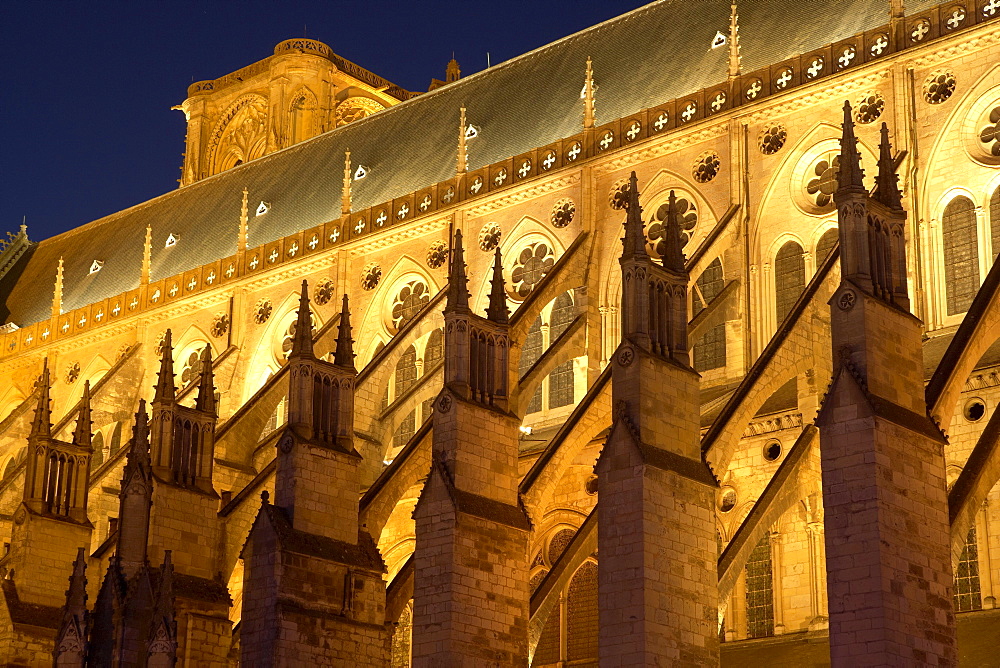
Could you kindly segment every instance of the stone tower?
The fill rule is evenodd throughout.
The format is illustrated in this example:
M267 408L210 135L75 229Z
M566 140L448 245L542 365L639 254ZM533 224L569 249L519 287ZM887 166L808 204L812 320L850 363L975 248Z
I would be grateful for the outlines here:
M633 171L629 184L623 250L620 260L622 272L622 340L612 360L613 425L596 467L598 478L599 655L602 666L719 665L717 559L714 512L716 480L702 458L699 435L699 375L691 368L687 336L687 276L673 192L669 201L661 266L654 263L647 252L636 176Z
M343 301L334 363L316 359L312 346L312 331L307 284L303 281L295 333L289 360L288 422L277 436L277 467L275 477L275 504L269 503L266 492L242 553L245 565L241 654L242 666L337 665L381 666L388 665L390 634L385 622L384 564L371 536L359 527L358 517L360 456L353 446L354 389L356 376L347 295Z
M953 665L957 663L948 508L943 448L947 440L929 416L924 397L921 322L909 312L904 239L905 217L885 123L882 127L876 189L870 196L864 185L850 105L845 103L838 190L834 196L839 215L842 279L831 300L833 381L816 422L820 429L832 665Z
M416 524L413 655L415 666L523 666L527 664L528 626L527 542L529 525L518 498L518 418L507 410L510 382L508 317L499 250L495 257L489 307L485 318L471 313L461 230L455 232L445 313L445 384L435 403L431 472L414 512Z

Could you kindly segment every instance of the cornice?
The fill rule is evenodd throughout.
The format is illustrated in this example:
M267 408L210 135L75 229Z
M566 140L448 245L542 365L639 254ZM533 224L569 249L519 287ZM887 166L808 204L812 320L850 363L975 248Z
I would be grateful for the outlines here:
M446 215L422 221L418 224L412 223L408 226L399 226L384 230L389 233L379 235L362 237L356 241L348 242L343 248L353 256L360 255L398 244L401 240L408 240L448 227L453 217L453 211Z
M469 208L465 212L467 216L478 217L550 192L562 189L580 183L582 179L582 175L580 171L575 172L541 182L537 182L512 192L507 192L490 200Z

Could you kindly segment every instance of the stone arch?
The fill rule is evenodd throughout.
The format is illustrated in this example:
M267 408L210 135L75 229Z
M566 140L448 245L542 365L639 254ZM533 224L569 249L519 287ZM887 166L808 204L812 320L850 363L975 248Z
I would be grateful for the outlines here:
M209 174L214 174L262 156L266 151L268 121L267 100L263 95L252 93L242 96L233 102L220 117L213 130L206 154L206 163L209 167Z
M299 306L300 294L296 291L290 291L286 296L273 310L273 314L260 334L247 363L244 384L244 403L250 399L263 385L271 375L276 374L282 365L276 357L274 341L287 326ZM322 326L320 314L311 306L317 329Z
M395 296L405 283L419 279L427 286L429 297L433 298L440 288L429 272L418 261L405 254L399 258L383 275L378 287L372 293L365 308L365 313L355 326L355 340L368 340L374 338L386 340L395 336L387 324L385 309L388 304L390 308Z
M308 87L303 85L298 88L289 98L288 121L287 133L288 145L298 143L318 134L318 104L316 96Z

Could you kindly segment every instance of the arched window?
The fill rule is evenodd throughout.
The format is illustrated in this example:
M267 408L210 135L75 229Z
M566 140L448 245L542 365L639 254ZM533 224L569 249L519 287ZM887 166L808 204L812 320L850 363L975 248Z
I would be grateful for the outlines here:
M817 244L815 256L817 267L824 262L830 252L839 240L839 229L835 227L829 230L822 235Z
M405 445L415 433L416 425L416 410L409 412L397 429L393 436L393 447L399 448Z
M574 380L573 361L571 360L558 365L549 376L549 408L556 408L574 404ZM576 316L576 312L573 302L572 294L568 292L562 294L556 299L551 313L550 332L550 342L554 341L565 332Z
M98 432L93 435L92 442L93 453L91 463L91 469L94 470L104 462L104 438L103 433Z
M989 210L991 230L993 256L994 260L1000 252L1000 186L994 192L991 198Z
M417 376L416 357L416 350L411 344L402 355L396 365L394 395L396 400L400 397L416 383Z
M750 555L746 568L746 604L747 638L767 637L774 635L774 612L772 566L770 535L766 533Z
M541 330L542 321L539 316L534 322L526 335L519 362L519 377L523 377L542 354L543 339ZM527 407L526 414L540 411L542 407L542 392L540 384Z
M726 366L726 337L725 322L716 325L709 330L694 342L694 367L699 372ZM693 315L697 316L702 311L716 298L725 286L722 266L720 261L717 257L699 277L695 283L692 298Z
M980 281L976 217L974 203L963 195L952 200L946 207L942 216L942 236L944 252L945 283L948 315L960 314L967 311L979 287Z
M800 295L805 285L805 266L803 249L799 244L793 241L789 241L780 248L775 258L774 265L775 287L776 321L780 324L789 313Z
M598 658L598 566L589 560L582 565L573 577L568 590L567 603L567 660L572 661Z
M976 529L974 525L968 533L955 574L955 607L957 611L977 610L982 609L982 604L979 571L978 549Z
M109 453L112 455L118 451L121 445L122 423L118 421L114 428L110 442Z
M425 347L424 358L423 373L433 372L436 367L443 359L444 352L443 339L443 330L437 328L429 335L427 343ZM422 421L427 419L431 416L434 402L437 397L432 397L424 401L422 406L420 419Z

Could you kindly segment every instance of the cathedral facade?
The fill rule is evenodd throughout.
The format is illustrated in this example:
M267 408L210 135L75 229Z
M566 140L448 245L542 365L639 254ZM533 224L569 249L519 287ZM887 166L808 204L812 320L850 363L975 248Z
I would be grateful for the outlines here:
M0 664L17 666L528 665L993 665L1000 624L1000 278L1000 0L747 3L661 0L466 78L454 60L425 93L407 91L309 39L286 40L267 58L221 78L192 84L180 106L188 125L179 189L49 239L32 242L24 227L0 249L0 534Z

